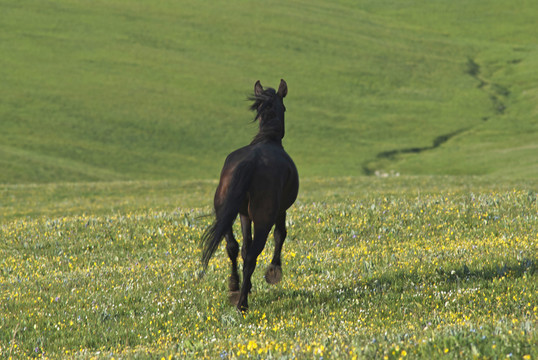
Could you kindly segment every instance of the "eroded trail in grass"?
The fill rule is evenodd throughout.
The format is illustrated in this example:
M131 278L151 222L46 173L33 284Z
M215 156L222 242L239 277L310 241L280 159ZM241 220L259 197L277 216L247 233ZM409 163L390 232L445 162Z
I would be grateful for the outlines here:
M226 285L229 263L223 248L218 251L202 281L195 281L200 268L198 240L212 218L200 216L208 210L146 210L110 215L92 215L31 219L12 219L2 223L0 234L0 356L18 358L27 356L97 358L163 357L182 358L299 358L424 357L447 354L452 357L493 356L537 357L538 285L537 261L538 226L536 193L512 190L489 191L455 188L451 191L430 191L421 195L413 191L380 191L346 196L337 200L328 196L314 203L309 193L291 211L288 219L289 239L284 246L283 281L272 287L263 280L264 267L270 262L272 241L261 255L255 275L250 313L243 317L227 302Z

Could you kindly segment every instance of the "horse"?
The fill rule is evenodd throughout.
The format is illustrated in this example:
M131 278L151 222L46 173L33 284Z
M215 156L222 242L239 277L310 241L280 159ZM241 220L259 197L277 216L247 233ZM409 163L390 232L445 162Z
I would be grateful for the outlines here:
M231 272L228 284L230 295L230 300L240 312L246 312L248 308L248 296L252 287L251 278L256 266L257 258L264 248L270 232L274 225L274 238L275 246L272 260L266 271L265 280L270 284L277 284L282 279L281 251L287 234L286 223L286 212L296 200L299 187L299 179L297 169L293 161L283 148L282 141L285 134L284 114L286 110L283 100L288 90L286 83L282 78L278 90L271 88L264 89L259 80L255 83L253 96L248 99L254 102L249 110L257 112L253 121L259 120L259 131L250 144L232 152L227 157L221 172L220 179L214 198L215 220L202 236L202 262L204 274L223 237L226 237L226 249L231 262ZM237 259L239 252L239 246L233 234L232 226L239 213L243 238L241 253L243 262L243 281L240 288ZM252 222L254 234L252 238Z

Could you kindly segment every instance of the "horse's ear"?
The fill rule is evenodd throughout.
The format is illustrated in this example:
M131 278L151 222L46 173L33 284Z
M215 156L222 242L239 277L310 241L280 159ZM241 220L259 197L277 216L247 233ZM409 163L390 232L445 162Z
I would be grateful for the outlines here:
M257 96L261 95L263 92L263 88L259 80L255 83L254 92L254 94Z
M287 95L288 90L286 82L285 82L282 78L279 87L278 92L277 92L280 97L283 98Z

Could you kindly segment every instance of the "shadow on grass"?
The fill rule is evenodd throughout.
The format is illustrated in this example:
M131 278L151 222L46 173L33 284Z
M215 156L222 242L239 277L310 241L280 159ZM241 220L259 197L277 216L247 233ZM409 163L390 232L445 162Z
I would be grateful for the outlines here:
M532 276L537 270L538 259L525 258L525 259L520 260L516 263L503 263L492 266L471 270L465 264L461 267L449 270L443 269L437 269L436 272L439 276L446 277L448 281L457 281L463 279L469 280L478 279L490 281L496 278L501 278L507 276L518 278L523 276L526 274Z
M527 258L513 263L502 263L478 269L471 269L466 265L455 268L437 269L428 274L409 273L401 271L394 273L368 278L346 279L340 283L336 281L328 284L320 284L319 290L313 289L284 289L278 286L263 294L265 296L256 296L256 307L264 307L276 302L280 302L279 307L298 306L311 306L316 307L331 306L351 300L369 297L382 297L387 301L385 297L399 299L402 292L411 290L420 292L419 284L445 284L449 286L456 284L463 287L474 286L478 283L504 277L519 278L526 276L533 276L537 271L538 260Z

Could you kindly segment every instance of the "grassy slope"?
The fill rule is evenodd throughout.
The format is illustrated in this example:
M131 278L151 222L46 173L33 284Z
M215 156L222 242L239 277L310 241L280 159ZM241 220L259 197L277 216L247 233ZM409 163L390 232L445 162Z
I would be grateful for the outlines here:
M355 356L472 357L536 356L537 291L536 286L536 97L535 3L527 2L514 7L498 1L416 1L407 6L395 1L347 2L296 1L265 4L230 1L217 6L205 2L91 1L0 1L0 184L0 208L0 356L148 357L272 357ZM263 268L257 269L251 313L243 319L226 303L225 286L227 260L221 248L203 283L192 284L192 275L199 270L197 241L207 223L215 181L177 180L215 178L226 152L249 141L255 130L243 100L256 79L273 86L283 76L289 84L286 146L303 174L300 198L290 214L290 237L284 256L287 266L282 284L272 289L263 282ZM397 178L327 177L362 174L366 169L418 174L493 174L488 177L401 177ZM430 147L437 137L465 129L439 147L416 153L401 152L388 159L376 155L393 150ZM270 254L266 250L260 261L266 263Z
M427 153L423 156L404 159L397 167L404 172L423 172L425 168L449 169L453 173L494 173L499 176L506 177L517 175L536 177L538 166L536 135L538 130L538 118L536 78L534 70L538 65L535 54L535 38L538 32L532 20L537 9L515 6L507 6L499 1L488 2L458 3L427 2L418 7L411 6L404 9L386 6L384 10L391 16L405 16L411 22L422 29L429 29L450 38L456 38L470 46L466 48L468 60L466 72L475 80L475 85L489 103L489 109L482 114L482 122L472 123L468 113L462 111L459 115L468 122L467 131L439 150ZM468 64L471 60L476 66L473 71ZM459 105L454 103L456 112ZM473 102L472 98L464 101ZM488 21L496 19L492 24Z
M23 1L17 2L0 1L0 118L3 126L0 135L0 183L151 179L188 179L215 178L225 154L249 141L255 130L244 99L257 79L274 87L282 76L289 82L286 147L293 156L303 176L354 175L379 169L413 174L491 174L524 177L536 177L537 78L534 18L537 5L533 1L511 7L500 1L446 2L417 1L405 6L393 1L334 2L314 1L276 2L265 4L230 1L216 5L204 2L92 1ZM379 153L395 150L430 147L436 138L460 130L464 130L440 147L417 154L401 153L390 159L378 158Z

